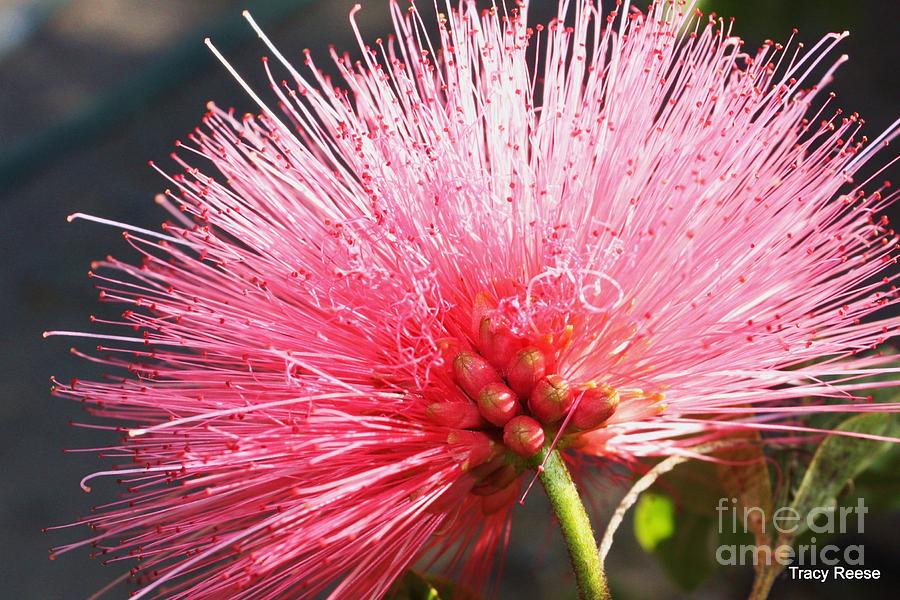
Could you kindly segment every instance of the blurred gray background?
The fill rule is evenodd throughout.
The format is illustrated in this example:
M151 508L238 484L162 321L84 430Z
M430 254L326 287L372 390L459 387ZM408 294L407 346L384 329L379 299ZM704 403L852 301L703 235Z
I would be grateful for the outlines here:
M184 1L174 0L0 0L0 332L0 482L0 599L85 598L121 572L125 565L102 567L80 550L48 562L47 547L82 535L74 530L43 535L41 527L70 522L113 493L113 488L101 486L90 495L80 491L79 479L102 464L93 454L63 454L62 449L102 445L111 438L93 431L66 427L67 420L83 417L75 404L49 397L48 375L89 377L95 371L67 354L71 339L41 339L42 330L86 328L88 315L96 309L95 295L85 275L91 259L125 252L118 230L84 223L66 224L65 216L78 210L152 228L166 217L151 200L166 184L145 164L149 158L165 163L174 141L197 125L207 99L245 112L255 108L201 43L207 34L257 89L266 90L258 58L266 52L239 15L248 7L288 57L298 58L306 46L327 66L326 44L355 51L347 16L355 0ZM800 37L809 43L826 31L849 29L853 36L842 45L852 60L837 73L838 104L865 117L871 139L898 116L898 22L895 2L851 1L709 0L703 8L738 17L736 30L753 47L766 37L785 40L792 26L801 28ZM520 525L545 510L541 491L532 493L515 532L501 598L562 598L572 582L558 583L567 566L555 532L545 526ZM889 597L898 586L898 514L876 516L865 537L867 564L887 572L883 583L840 587L781 582L772 598ZM680 598L655 562L636 547L626 520L608 566L619 598ZM750 570L735 568L723 570L691 596L699 598L741 598L749 591ZM358 18L366 37L372 40L390 29L385 0L365 0ZM533 14L545 21L555 3L537 1ZM109 597L125 597L121 588Z

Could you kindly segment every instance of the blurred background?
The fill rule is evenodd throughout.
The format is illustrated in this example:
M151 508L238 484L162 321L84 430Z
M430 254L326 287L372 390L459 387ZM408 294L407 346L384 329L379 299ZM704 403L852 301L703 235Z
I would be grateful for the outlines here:
M266 90L259 58L265 51L241 18L240 11L248 7L285 54L299 61L301 49L309 47L326 67L327 43L355 52L347 16L355 0L152 0L0 0L0 332L0 482L0 599L86 598L120 573L124 565L102 567L80 550L48 562L47 546L75 539L83 533L71 530L42 535L41 527L69 522L114 491L106 487L85 495L77 482L102 463L92 454L63 454L62 449L102 445L111 439L101 433L65 426L82 415L77 406L49 396L48 375L90 377L92 368L69 357L67 339L41 339L43 329L83 329L96 304L86 273L90 260L124 250L119 231L81 222L66 224L65 215L79 211L153 228L166 217L151 200L166 184L145 164L149 158L164 162L175 140L197 125L207 99L248 112L255 107L201 43L208 34L256 89ZM897 73L900 52L897 2L868 0L709 0L702 3L704 10L737 17L735 30L753 48L766 38L785 40L794 26L808 44L827 31L851 30L842 47L852 60L839 70L834 87L840 107L862 113L871 139L899 116ZM899 511L886 510L874 515L863 537L842 543L866 543L866 566L882 569L883 581L839 586L780 581L772 598L895 597L900 581ZM562 598L572 582L559 583L567 564L555 533L548 528L517 527L500 598ZM628 519L620 531L608 566L619 598L683 598L656 562L635 544ZM690 594L695 598L745 598L752 575L749 568L722 568ZM386 0L365 0L358 20L366 38L373 39L390 30ZM542 493L532 493L521 521L544 511ZM556 3L536 1L533 18L546 22ZM125 597L121 588L109 597Z

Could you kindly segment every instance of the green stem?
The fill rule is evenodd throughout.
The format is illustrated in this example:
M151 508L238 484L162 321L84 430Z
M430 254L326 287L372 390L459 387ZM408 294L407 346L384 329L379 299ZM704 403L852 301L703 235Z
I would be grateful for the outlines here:
M777 577L783 569L782 565L777 564L775 565L764 565L756 574L751 592L747 600L766 600Z
M544 469L539 478L546 492L552 508L558 519L576 577L581 600L609 600L609 594L605 574L589 519L575 485L561 456L557 450L553 450L544 464ZM546 449L536 456L537 464L546 456Z

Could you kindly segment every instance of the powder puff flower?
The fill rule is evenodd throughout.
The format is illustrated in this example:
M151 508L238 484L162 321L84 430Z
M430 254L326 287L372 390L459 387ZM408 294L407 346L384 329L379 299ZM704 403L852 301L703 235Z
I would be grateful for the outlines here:
M160 593L180 598L380 597L407 567L436 564L474 589L500 568L515 504L536 464L555 508L572 487L564 466L674 455L748 429L763 431L768 439L797 440L813 432L798 418L817 411L896 411L900 406L866 402L867 374L888 371L885 358L864 353L894 336L900 320L881 311L897 301L893 270L896 236L881 212L897 194L854 175L893 138L897 124L874 142L860 136L861 118L832 109L821 91L843 58L829 58L843 35L830 34L807 50L792 40L747 54L727 22L703 16L687 2L660 1L643 13L624 4L608 16L594 2L576 2L574 21L565 22L567 0L547 26L527 24L527 1L508 13L465 1L438 17L439 38L430 40L418 13L391 6L397 36L365 45L358 60L332 52L341 80L325 76L309 56L296 68L257 30L276 61L264 61L278 107L256 95L209 44L260 107L260 115L239 115L214 105L173 157L180 167L157 202L172 214L160 233L117 223L141 260L104 259L90 271L103 301L126 305L120 319L97 319L98 354L85 356L116 373L100 381L53 382L56 395L84 401L92 414L114 421L124 440L103 452L121 463L85 478L115 477L128 493L88 517L92 537L53 550L57 553L88 544L107 563L134 557L129 577L141 586L136 598Z

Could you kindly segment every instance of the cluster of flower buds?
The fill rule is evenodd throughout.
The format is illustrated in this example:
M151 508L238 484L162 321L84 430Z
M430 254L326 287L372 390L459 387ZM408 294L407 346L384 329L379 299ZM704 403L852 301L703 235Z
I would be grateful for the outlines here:
M566 444L577 444L577 434L603 426L615 412L619 402L619 394L615 389L592 382L571 382L560 374L559 357L571 338L573 330L567 329L556 335L527 340L513 334L503 321L479 314L478 304L491 306L489 299L482 295L477 301L474 322L475 338L470 346L453 337L440 340L438 345L443 358L444 370L440 377L446 384L435 389L427 407L427 416L436 423L454 429L447 439L450 445L459 448L460 461L473 495L480 496L483 514L491 514L509 505L521 487L520 477L533 457L562 430Z
M542 449L548 432L555 433L566 419L566 431L573 433L595 429L603 425L615 412L620 398L615 389L592 382L573 384L556 372L556 357L552 349L528 344L505 329L492 326L490 319L483 318L478 329L477 349L464 349L456 340L442 341L442 350L453 381L469 401L440 401L428 406L428 413L432 420L446 426L492 433L508 450L524 458L530 458Z

